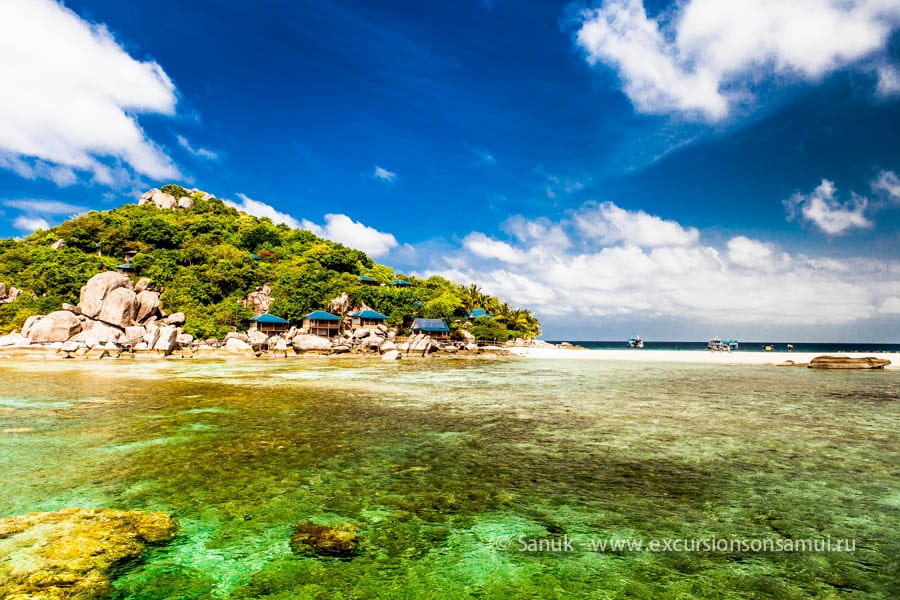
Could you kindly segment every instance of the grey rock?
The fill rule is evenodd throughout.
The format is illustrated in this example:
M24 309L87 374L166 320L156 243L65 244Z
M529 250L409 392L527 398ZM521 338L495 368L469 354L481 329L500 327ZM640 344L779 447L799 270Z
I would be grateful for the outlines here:
M152 280L146 277L142 277L138 281L134 286L134 292L139 293L145 290L148 290L152 284Z
M394 342L390 341L386 341L381 344L380 350L383 354L392 350L397 350L397 346Z
M233 337L226 340L225 349L231 351L244 351L248 352L252 351L252 346L236 337Z
M134 320L139 323L147 320L151 317L157 316L160 305L160 298L157 292L142 289L136 296L136 314Z
M31 343L41 343L64 342L81 331L82 325L77 315L68 311L56 311L49 314L32 324L28 329L28 337Z
M391 361L398 360L402 359L402 354L397 350L391 350L384 353L381 358L382 361Z
M28 317L23 325L21 332L21 335L28 338L31 329L37 322L43 318L43 315L33 315L35 316Z
M130 279L126 275L116 272L104 272L91 277L81 290L78 306L83 314L91 318L96 318L102 310L104 299L113 291L120 288L126 288L130 290L132 286Z
M175 349L177 338L179 332L177 328L173 326L163 326L158 331L158 338L153 347L154 350L164 352L167 356Z
M66 243L64 239L59 239L51 245L51 249L55 250L59 250L64 248L66 247Z
M306 334L302 334L294 337L292 341L293 348L298 351L322 351L331 350L332 346L332 342L325 338L318 336Z
M137 307L136 294L130 289L126 287L120 287L109 292L103 301L101 310L97 319L111 325L122 328L132 325L136 315Z
M31 343L28 338L16 332L14 332L0 337L0 347L22 347L27 346Z
M226 342L231 339L238 339L243 342L249 344L249 338L246 334L238 332L231 332L225 335L224 341Z
M184 314L180 312L176 312L169 315L163 321L169 325L178 327L182 326L186 323L186 318Z
M178 199L177 207L181 209L190 209L194 207L194 202L191 198L186 196L183 196Z

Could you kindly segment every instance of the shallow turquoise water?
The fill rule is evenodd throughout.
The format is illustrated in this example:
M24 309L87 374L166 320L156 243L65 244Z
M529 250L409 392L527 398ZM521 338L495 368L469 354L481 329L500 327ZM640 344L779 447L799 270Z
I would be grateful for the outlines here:
M180 536L121 573L115 584L120 598L897 598L900 586L900 372L831 372L765 367L522 360L373 361L300 359L239 362L127 361L0 363L0 517L77 505L165 511L179 518ZM590 544L609 539L854 540L855 552L702 552L594 551ZM294 556L287 545L293 523L360 524L361 552L351 560ZM527 551L529 542L545 542L542 552Z

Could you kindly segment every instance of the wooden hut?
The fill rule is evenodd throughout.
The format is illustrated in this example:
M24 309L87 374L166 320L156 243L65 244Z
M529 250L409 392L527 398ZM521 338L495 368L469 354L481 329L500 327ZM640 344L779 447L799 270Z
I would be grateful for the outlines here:
M447 324L440 319L416 318L413 323L411 329L414 334L418 334L422 333L427 334L434 339L441 340L445 339L449 337L450 330Z
M341 319L340 317L324 311L318 310L303 316L303 328L310 334L328 338L337 337L340 333Z
M289 321L267 313L251 318L250 331L254 330L271 335L283 333L288 331L289 325Z
M373 329L380 325L385 324L389 317L387 316L372 310L365 310L348 315L351 319L351 328L353 331L364 328Z

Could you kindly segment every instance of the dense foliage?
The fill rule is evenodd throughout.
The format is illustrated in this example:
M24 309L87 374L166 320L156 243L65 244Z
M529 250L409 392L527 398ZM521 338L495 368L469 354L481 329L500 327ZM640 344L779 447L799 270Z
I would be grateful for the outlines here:
M0 240L0 282L26 291L17 301L0 306L0 334L19 328L28 316L57 310L62 302L77 303L81 286L94 274L117 267L131 251L135 277L147 277L162 291L162 303L167 312L183 311L187 317L186 332L200 338L220 337L234 328L246 329L252 314L242 301L257 287L270 282L274 302L269 311L298 325L304 314L325 307L329 301L343 293L390 317L390 324L406 330L417 316L445 319L455 331L465 322L469 308L484 308L494 316L473 322L471 330L478 338L502 341L516 337L533 337L540 333L539 322L528 310L511 308L494 297L485 295L475 285L463 286L435 276L424 280L396 273L390 267L376 264L365 253L319 238L312 233L244 214L216 200L171 184L163 189L174 195L192 195L195 207L185 210L160 210L152 204L135 204L104 212L93 211L76 217L48 231L37 231L25 240ZM370 276L385 285L362 285L359 275ZM393 280L400 278L413 284L407 287L394 287ZM59 239L65 240L65 247L55 251L50 246Z

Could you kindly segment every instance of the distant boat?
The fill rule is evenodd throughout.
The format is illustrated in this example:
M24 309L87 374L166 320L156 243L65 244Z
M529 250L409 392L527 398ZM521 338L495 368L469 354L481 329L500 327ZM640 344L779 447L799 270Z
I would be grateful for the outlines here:
M728 345L729 349L730 350L734 351L739 349L739 341L736 339L732 339L730 340L726 340L724 343Z
M725 342L719 337L715 337L708 341L707 347L709 350L719 352L719 351L730 352L731 350L729 344Z
M634 337L628 339L628 343L629 347L634 348L643 348L644 344L642 340L638 334Z

